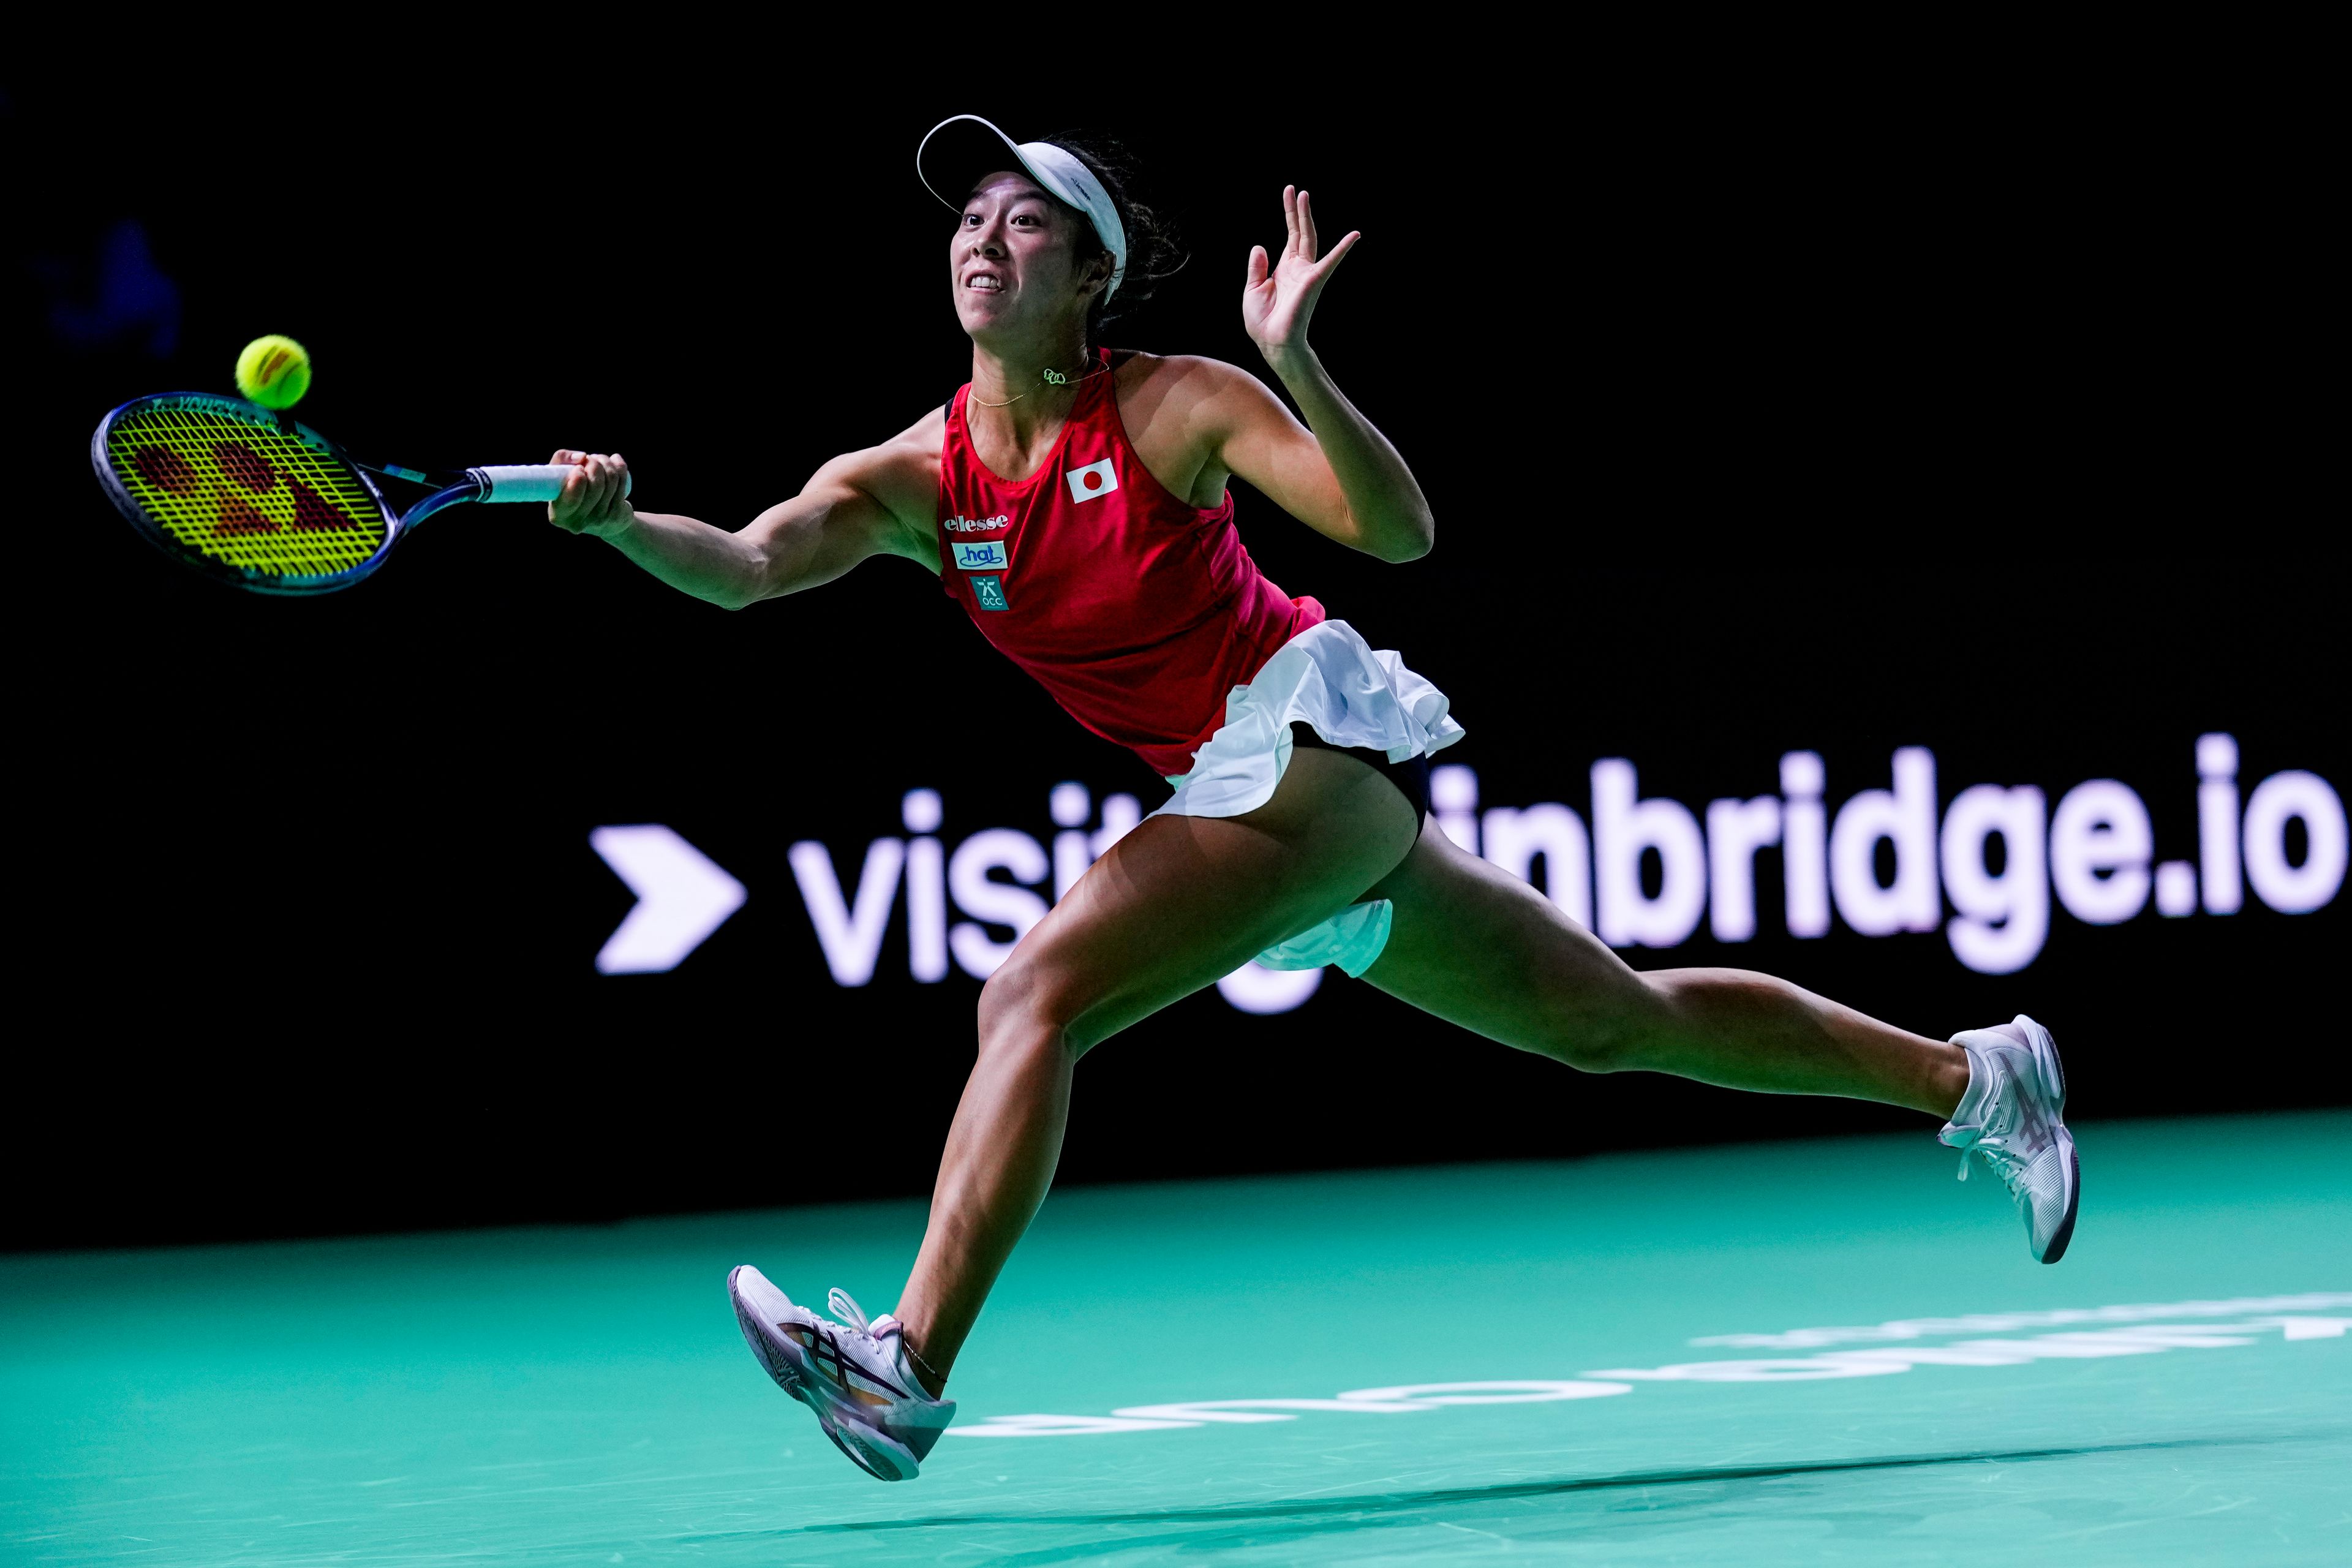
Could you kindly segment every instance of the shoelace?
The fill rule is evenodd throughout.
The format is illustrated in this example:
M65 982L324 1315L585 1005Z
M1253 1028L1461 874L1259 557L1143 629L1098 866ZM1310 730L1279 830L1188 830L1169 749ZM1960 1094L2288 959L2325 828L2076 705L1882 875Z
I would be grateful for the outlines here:
M2026 1202L2025 1177L2030 1160L2009 1147L2010 1138L2016 1130L2008 1124L2003 1113L2011 1108L1998 1103L1988 1121L1988 1131L1960 1154L1958 1180L1964 1182L1969 1179L1970 1155L1981 1155L1989 1168L2003 1184L2015 1203L2021 1205Z
M869 1321L855 1300L838 1287L829 1290L827 1308L829 1312L844 1325L866 1337L870 1342L875 1342ZM919 1396L930 1397L928 1391L917 1381L912 1383L911 1391ZM898 1347L914 1356L913 1347L906 1343L902 1336Z
M2015 1202L2021 1203L2025 1200L2024 1179L2029 1162L2026 1158L2010 1150L2002 1137L1987 1137L1961 1154L1958 1180L1968 1181L1970 1155L1981 1154L1988 1167L2002 1183Z
M829 1312L843 1324L862 1334L872 1337L868 1319L860 1307L848 1293L838 1288L833 1288L829 1292L827 1307Z

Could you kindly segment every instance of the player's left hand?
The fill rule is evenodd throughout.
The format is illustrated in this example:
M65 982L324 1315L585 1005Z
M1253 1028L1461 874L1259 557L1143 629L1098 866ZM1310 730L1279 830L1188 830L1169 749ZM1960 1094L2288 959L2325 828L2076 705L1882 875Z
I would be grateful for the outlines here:
M1307 193L1286 185L1282 197L1288 237L1279 257L1271 262L1264 246L1252 247L1242 303L1244 328L1271 363L1306 348L1308 322L1324 284L1361 236L1351 231L1322 256Z

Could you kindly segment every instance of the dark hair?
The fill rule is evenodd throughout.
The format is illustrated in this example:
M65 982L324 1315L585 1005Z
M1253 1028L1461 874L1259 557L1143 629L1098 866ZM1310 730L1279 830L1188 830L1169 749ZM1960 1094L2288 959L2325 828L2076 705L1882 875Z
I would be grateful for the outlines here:
M1160 214L1133 197L1137 165L1123 145L1113 139L1084 132L1056 132L1043 138L1076 156L1095 175L1115 205L1125 231L1128 251L1125 269L1115 299L1097 294L1089 307L1086 327L1086 347L1090 354L1099 344L1104 323L1128 315L1151 299L1159 284L1180 270L1189 258L1171 223ZM1081 264L1109 252L1090 223L1080 223L1075 246L1076 258Z

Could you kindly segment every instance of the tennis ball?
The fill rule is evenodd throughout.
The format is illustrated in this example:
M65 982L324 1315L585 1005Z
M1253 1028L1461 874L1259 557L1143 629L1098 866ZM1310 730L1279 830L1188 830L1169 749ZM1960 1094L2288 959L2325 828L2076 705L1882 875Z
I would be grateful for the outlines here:
M236 385L249 401L274 411L290 408L307 394L311 379L310 358L301 344L288 337L273 334L255 339L240 353L236 368Z

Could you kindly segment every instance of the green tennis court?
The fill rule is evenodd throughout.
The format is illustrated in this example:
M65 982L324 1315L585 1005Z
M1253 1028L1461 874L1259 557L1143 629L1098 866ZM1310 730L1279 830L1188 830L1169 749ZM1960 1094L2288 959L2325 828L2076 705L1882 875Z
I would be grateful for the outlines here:
M745 1354L722 1294L727 1267L752 1260L803 1300L838 1284L884 1311L920 1235L922 1205L895 1203L569 1228L0 1259L0 1553L8 1563L203 1564L1405 1562L1513 1556L1613 1563L2347 1563L2352 1546L2352 1113L2083 1126L2085 1206L2072 1256L2054 1268L2032 1264L1997 1184L1953 1182L1955 1160L1927 1135L1515 1164L1074 1191L1056 1194L1009 1270L955 1379L960 1421L915 1482L888 1488L856 1473Z

